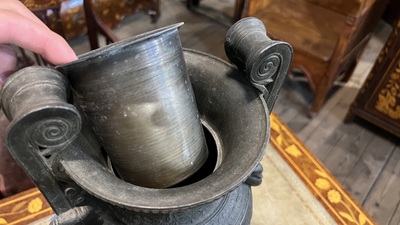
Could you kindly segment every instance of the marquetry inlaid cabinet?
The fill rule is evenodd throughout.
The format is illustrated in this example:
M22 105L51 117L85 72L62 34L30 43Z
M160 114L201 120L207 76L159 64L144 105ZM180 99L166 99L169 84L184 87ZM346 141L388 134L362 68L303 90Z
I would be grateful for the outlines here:
M400 137L400 18L394 25L391 33L367 79L360 90L348 113L346 120L351 121L356 116L360 117Z

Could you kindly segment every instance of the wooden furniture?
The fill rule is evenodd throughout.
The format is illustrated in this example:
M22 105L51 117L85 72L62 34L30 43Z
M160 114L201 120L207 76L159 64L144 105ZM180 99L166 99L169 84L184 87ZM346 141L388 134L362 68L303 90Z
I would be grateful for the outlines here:
M236 0L235 2L233 16L231 20L232 23L234 23L239 20L242 16L243 8L245 4L245 0ZM187 0L187 7L188 9L192 9L199 6L200 2L200 0Z
M49 28L58 33L66 39L71 39L85 34L87 30L85 14L83 1L77 0L21 0L24 4L28 8L38 16ZM112 29L118 25L124 17L131 15L138 12L146 12L150 17L152 22L156 22L160 15L160 0L137 0L133 1L115 0L92 0L93 10L96 15L102 20L105 25Z
M83 0L87 31L91 48L92 50L99 47L98 38L98 34L105 36L106 44L108 44L117 41L118 38L113 34L112 29L118 25L124 17L131 15L138 12L145 12L150 16L152 24L156 22L160 16L160 0L137 0L133 1L119 0Z
M351 106L346 118L347 122L352 121L355 116L358 116L394 134L400 137L400 19L398 19L394 25L393 30L379 56L367 79L360 90L356 98Z
M354 68L358 57L370 38L371 34L386 6L388 0L266 0L247 0L245 3L243 16L253 16L262 20L265 24L269 33L278 38L290 43L294 49L294 59L291 67L301 69L308 80L309 85L315 94L315 98L311 108L310 116L314 116L320 109L335 81L341 75L348 79Z
M396 18L399 16L400 2L399 0L389 0L389 1L388 5L383 14L382 19L389 24L392 24L396 22Z
M39 1L25 0L21 0L22 3L29 9L52 30L60 34L60 35L64 36L64 33L60 23L61 21L60 15L61 7L61 1L55 0L43 0Z
M105 38L106 44L109 44L118 40L118 39L114 34L111 29L103 23L97 15L94 8L92 0L84 0L84 5L85 15L87 27L87 31L89 39L90 46L92 50L95 49L99 48L98 36L99 34L104 36Z
M99 0L83 0L84 4L84 8L87 27L87 31L91 48L92 50L100 47L98 40L98 35L102 35L105 39L106 45L114 42L118 41L118 37L114 34L111 28L115 26L115 22L111 19L107 17L104 17L104 12L111 9L103 8L103 11L99 11L98 7L95 7ZM141 10L147 10L152 19L153 23L157 21L160 15L159 10L159 0L153 0L149 1L140 1L134 2L135 7L134 7L136 11ZM132 13L132 9L124 10L126 11L121 13L129 14Z
M159 0L140 0L136 1L110 0L86 0L82 2L77 0L19 0L29 9L45 24L52 30L68 40L83 35L87 32L92 50L99 47L97 36L99 33L107 37L111 35L105 35L104 31L110 31L118 25L123 18L140 11L146 12L151 18L151 22L156 22L160 15ZM26 54L24 49L20 48L21 55L23 63L23 67L34 64L41 65L49 65L49 63L38 54L33 54L35 61L31 60ZM117 38L106 38L106 42L115 41ZM85 9L85 6L90 9L90 10ZM102 23L97 22L100 19Z

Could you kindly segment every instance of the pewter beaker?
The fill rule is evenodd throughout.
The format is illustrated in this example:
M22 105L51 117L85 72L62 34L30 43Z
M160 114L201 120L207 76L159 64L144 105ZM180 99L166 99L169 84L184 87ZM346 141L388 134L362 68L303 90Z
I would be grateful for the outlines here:
M127 39L93 51L83 55L76 61L59 67L60 71L67 75L76 96L78 103L87 117L117 172L120 177L127 182L141 186L155 188L165 188L180 182L194 173L201 167L207 158L208 152L193 92L187 71L179 36L177 28L183 24L176 24Z

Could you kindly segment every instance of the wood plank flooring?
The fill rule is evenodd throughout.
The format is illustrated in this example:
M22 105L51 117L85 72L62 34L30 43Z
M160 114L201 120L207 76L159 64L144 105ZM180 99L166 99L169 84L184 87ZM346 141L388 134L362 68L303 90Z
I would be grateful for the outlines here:
M304 80L295 78L293 79L286 79L275 106L274 110L280 117L338 179L348 191L366 210L380 224L400 224L400 166L399 162L400 156L400 146L399 139L361 120L357 120L352 123L342 123L350 105L358 92L357 88L344 86L336 88L327 101L318 115L312 119L307 118L307 114L313 95ZM182 0L162 0L161 5L161 17L157 23L152 24L149 17L140 13L124 19L120 27L115 30L117 35L122 39L140 33L182 21L186 23L180 29L181 40L183 47L194 49L206 52L226 60L223 46L224 38L228 28L222 23L195 12L186 10L186 2ZM89 47L86 36L69 41L78 54L88 51ZM223 7L223 12L233 12L233 0L214 0Z

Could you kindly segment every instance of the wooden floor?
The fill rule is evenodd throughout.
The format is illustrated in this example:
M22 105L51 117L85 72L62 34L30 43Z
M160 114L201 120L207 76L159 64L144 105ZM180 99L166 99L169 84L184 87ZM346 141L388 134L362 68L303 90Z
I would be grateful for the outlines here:
M363 121L345 124L343 120L350 105L358 92L357 88L345 86L336 88L318 115L312 119L308 119L307 114L313 95L303 79L286 79L274 109L275 113L286 123L334 175L353 196L379 224L400 224L400 163L400 146L399 139ZM195 49L226 59L223 47L224 37L229 27L217 21L186 9L186 2L182 0L162 0L161 5L161 16L157 24L151 24L149 17L143 14L138 14L124 19L120 27L115 30L120 39L178 22L186 22L180 29L181 40L183 47ZM78 54L83 53L89 49L86 36L69 41ZM227 4L233 0L219 0L217 4L224 8L225 12L233 11L233 6Z

